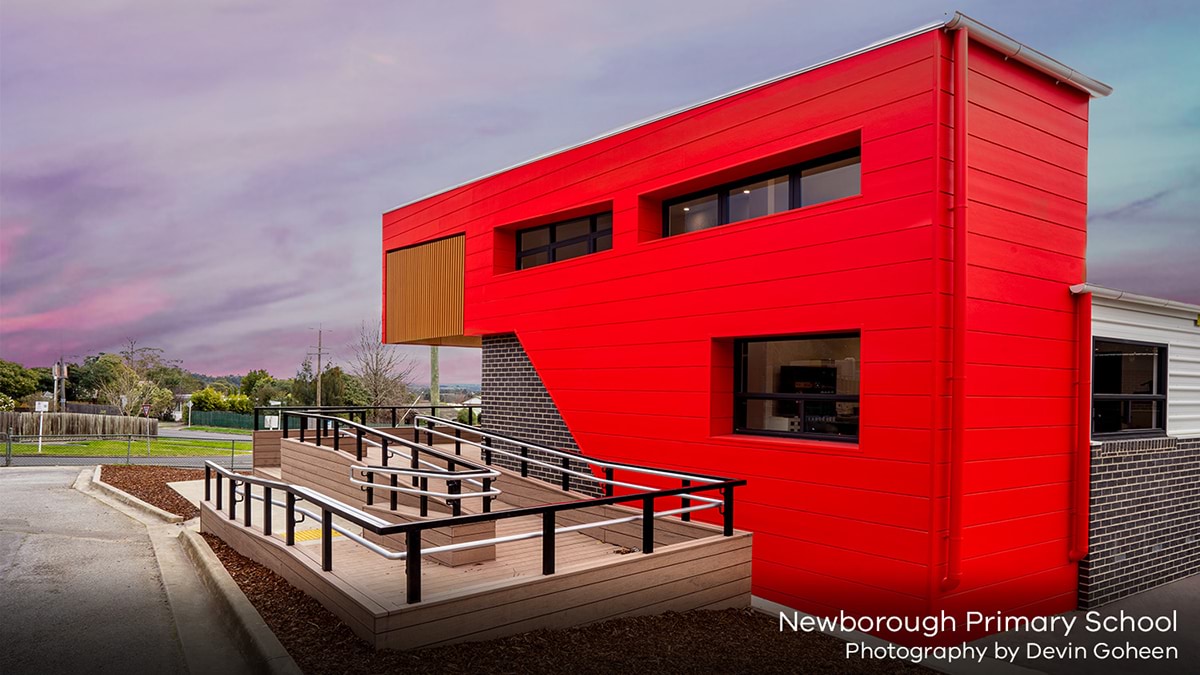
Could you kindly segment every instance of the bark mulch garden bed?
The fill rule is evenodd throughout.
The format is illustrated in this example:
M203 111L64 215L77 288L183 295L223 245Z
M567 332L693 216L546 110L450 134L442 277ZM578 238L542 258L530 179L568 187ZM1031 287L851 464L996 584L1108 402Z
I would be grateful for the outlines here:
M188 519L198 516L200 512L196 505L192 503L168 486L166 483L202 479L205 471L197 469L185 469L156 466L126 465L103 465L101 473L101 480L111 486L121 490L161 509Z
M303 671L310 675L330 673L432 673L463 674L494 673L598 675L612 673L858 673L927 674L932 671L903 661L846 661L843 641L820 633L780 633L777 620L750 609L693 612L615 619L577 628L537 631L495 640L408 651L374 650L324 607L271 570L239 554L214 535L202 534L256 609Z

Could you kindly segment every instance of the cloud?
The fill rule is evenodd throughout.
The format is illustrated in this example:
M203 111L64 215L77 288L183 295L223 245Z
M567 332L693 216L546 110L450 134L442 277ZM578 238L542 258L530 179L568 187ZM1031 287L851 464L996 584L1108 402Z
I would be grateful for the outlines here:
M9 0L0 23L0 230L0 353L20 361L46 363L58 354L112 349L129 336L160 347L199 371L229 374L261 366L283 376L295 372L318 323L332 329L339 360L360 322L380 315L379 215L394 205L640 118L827 58L941 16L942 6L931 1L882 4L849 0L814 12L784 0L568 3L521 0L470 4L363 2L351 9L332 3L261 3L236 0L181 4L120 0L49 2ZM1095 270L1141 281L1107 262L1135 231L1151 256L1175 248L1191 222L1179 176L1196 175L1197 126L1180 124L1180 111L1197 109L1182 86L1168 90L1179 106L1148 106L1150 82L1190 82L1189 42L1159 36L1187 23L1174 14L1148 14L1136 8L1081 12L1082 4L968 2L968 12L1093 75L1117 75L1117 95L1093 106L1092 175ZM478 351L443 350L443 381L478 380ZM1189 282L1181 278L1167 291L1189 293Z

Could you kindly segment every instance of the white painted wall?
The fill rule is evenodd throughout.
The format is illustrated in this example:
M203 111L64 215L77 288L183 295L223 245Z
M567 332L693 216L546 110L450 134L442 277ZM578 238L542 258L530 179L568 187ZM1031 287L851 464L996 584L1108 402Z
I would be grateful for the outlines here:
M1157 307L1127 301L1104 298L1093 295L1092 331L1094 337L1135 340L1168 344L1168 380L1167 433L1173 436L1200 436L1200 327L1196 327L1197 314L1188 310Z

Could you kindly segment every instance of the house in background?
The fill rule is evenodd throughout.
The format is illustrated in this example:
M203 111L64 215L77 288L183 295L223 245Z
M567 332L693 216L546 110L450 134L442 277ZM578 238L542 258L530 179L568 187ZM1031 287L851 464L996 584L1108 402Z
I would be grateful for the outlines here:
M1091 391L1091 292L1071 293L1085 278L1089 102L1110 88L968 17L956 16L839 58L645 121L398 207L382 216L385 342L481 347L483 359L483 426L490 430L610 460L640 462L748 479L737 505L737 526L754 531L753 593L763 606L784 606L818 614L926 614L941 610L1049 614L1074 609L1080 601L1080 560L1088 560Z

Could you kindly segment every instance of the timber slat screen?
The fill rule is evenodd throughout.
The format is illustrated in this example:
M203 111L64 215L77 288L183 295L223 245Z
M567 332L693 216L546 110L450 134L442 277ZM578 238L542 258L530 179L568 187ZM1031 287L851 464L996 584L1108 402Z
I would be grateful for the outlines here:
M463 336L465 241L463 234L388 252L386 256L386 335L388 343L410 343L461 346L479 346L479 338Z

